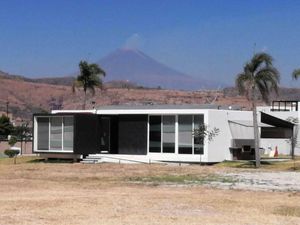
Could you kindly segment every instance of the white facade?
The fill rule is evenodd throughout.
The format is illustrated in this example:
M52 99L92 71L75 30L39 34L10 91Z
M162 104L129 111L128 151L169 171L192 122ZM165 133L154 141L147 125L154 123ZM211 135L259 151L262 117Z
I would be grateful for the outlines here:
M213 109L175 109L120 109L122 110L111 109L97 110L96 113L102 115L100 114L109 115L119 115L126 114L135 115L141 114L156 115L176 115L175 125L176 129L175 138L175 153L153 153L149 152L149 144L148 145L147 155L150 160L168 161L191 162L199 162L201 159L201 162L218 162L226 160L232 160L232 156L230 152L230 149L233 136L229 126L229 120L240 120L247 121L252 120L252 112L248 111L221 110ZM178 115L197 115L202 113L204 116L204 123L208 125L208 129L213 129L214 127L219 129L219 134L210 142L205 138L204 145L204 154L202 155L189 154L187 155L178 153ZM149 122L148 120L148 144L149 143Z
M253 140L252 111L246 111L214 109L209 109L193 107L188 106L184 107L172 106L166 107L154 106L136 107L109 107L92 110L88 110L84 111L80 110L65 110L53 111L52 114L67 113L88 113L108 116L125 115L148 115L147 130L147 154L142 156L144 161L152 160L161 161L192 162L204 162L209 163L220 162L226 160L232 160L233 156L230 150L233 139L243 140L244 139ZM204 124L206 124L209 130L215 128L219 128L219 134L210 141L206 138L203 144L203 154L179 154L179 136L178 119L180 115L204 115ZM149 117L154 116L166 116L168 115L175 117L175 153L151 152L149 149L150 140L149 139L150 131ZM280 154L290 154L291 145L288 139L260 139L260 146L266 150L266 154L271 149L278 148ZM269 107L258 107L258 112L262 111L275 117L285 120L289 117L298 117L298 112L272 112ZM131 155L126 155L127 158L141 158L141 156ZM259 126L269 126L269 125L259 123ZM260 117L258 114L258 121L260 121Z
M288 155L291 153L291 143L290 139L261 139L260 142L260 146L267 150L267 154L271 149L273 150L277 147L279 154ZM272 111L272 108L268 106L264 106L262 107L257 107L258 112L263 112L273 116L277 118L279 118L283 120L288 120L292 118L297 120L300 121L299 118L299 111L295 111L292 107L290 111ZM300 126L295 126L295 129L298 129L297 142L297 144L295 148L295 155L300 155Z

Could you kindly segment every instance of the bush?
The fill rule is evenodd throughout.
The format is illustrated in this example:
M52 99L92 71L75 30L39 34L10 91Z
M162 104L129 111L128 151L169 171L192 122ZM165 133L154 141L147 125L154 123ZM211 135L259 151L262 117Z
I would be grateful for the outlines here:
M19 150L9 149L8 149L4 151L5 156L6 155L10 158L12 158L19 154L21 152Z
M8 143L10 146L14 146L17 142L17 138L15 136L11 136L11 137L8 142Z

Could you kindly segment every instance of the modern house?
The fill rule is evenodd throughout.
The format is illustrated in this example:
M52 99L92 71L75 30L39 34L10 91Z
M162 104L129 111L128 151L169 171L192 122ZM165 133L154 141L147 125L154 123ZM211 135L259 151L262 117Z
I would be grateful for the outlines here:
M34 131L33 152L47 158L81 158L86 157L120 159L139 161L170 161L195 163L200 162L213 163L228 160L254 157L254 145L252 119L252 112L222 108L210 105L145 105L143 106L107 106L92 110L56 110L49 114L34 114L33 119ZM259 123L262 147L266 149L276 140L281 145L291 138L293 134L294 124L275 116L270 114L262 112L259 116ZM219 134L210 141L206 138L202 140L194 136L194 131L202 124L206 124L209 130L215 128L219 128ZM286 149L282 149L283 152L290 152L290 145Z

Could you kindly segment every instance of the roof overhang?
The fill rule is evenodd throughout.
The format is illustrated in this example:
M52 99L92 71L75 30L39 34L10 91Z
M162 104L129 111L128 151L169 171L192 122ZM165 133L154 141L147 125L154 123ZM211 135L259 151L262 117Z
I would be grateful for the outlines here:
M271 125L275 127L277 127L288 128L293 129L294 125L294 124L285 120L281 119L277 117L272 116L263 112L261 112L261 122L267 124Z

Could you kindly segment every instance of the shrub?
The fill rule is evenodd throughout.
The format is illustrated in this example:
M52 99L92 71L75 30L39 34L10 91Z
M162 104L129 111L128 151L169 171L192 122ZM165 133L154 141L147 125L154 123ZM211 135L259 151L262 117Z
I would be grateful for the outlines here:
M10 146L14 146L17 142L17 138L15 136L11 136L11 137L8 142L8 143Z
M10 158L12 158L18 155L20 152L19 150L9 149L8 149L4 151L4 154L8 156Z

